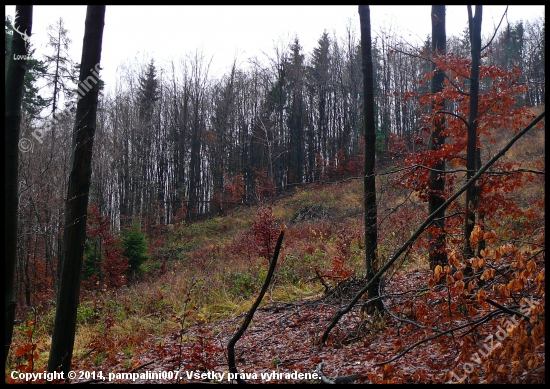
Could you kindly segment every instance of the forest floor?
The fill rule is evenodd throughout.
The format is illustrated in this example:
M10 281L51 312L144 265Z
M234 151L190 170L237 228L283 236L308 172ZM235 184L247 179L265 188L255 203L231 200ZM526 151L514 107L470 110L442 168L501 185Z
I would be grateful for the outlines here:
M390 367L376 372L375 364L391 359L403 349L403 340L400 333L406 325L385 314L371 317L361 313L361 305L357 306L337 325L325 346L318 345L320 336L338 309L346 305L364 284L357 279L352 279L331 290L330 296L321 296L290 302L272 302L255 312L253 324L238 342L236 348L236 358L239 371L251 383L320 383L318 371L321 362L323 376L330 380L347 378L350 384L371 383L375 374L378 381L410 383L427 382L442 383L450 381L447 377L448 360L458 357L459 351L444 353L437 349L437 344L427 344L404 356L396 362L396 367ZM183 383L200 382L199 376L186 376L195 372L215 372L216 375L204 377L203 382L229 383L226 345L246 313L210 324L196 324L186 329L184 338L196 340L192 342L181 341L179 330L170 335L148 340L150 351L134 357L136 367L130 371L137 374L135 383L167 383L167 379L151 379L152 373L179 372L179 377L170 381ZM426 284L431 275L428 271L417 269L410 273L396 277L392 286L401 289ZM157 352L159 343L163 345L161 355ZM203 343L203 350L198 350L197 345ZM117 382L128 382L126 378ZM394 310L399 306L387 307Z

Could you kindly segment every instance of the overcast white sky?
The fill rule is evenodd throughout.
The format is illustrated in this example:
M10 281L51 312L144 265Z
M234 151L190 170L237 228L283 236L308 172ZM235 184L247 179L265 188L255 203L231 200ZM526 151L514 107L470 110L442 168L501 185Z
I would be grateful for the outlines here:
M253 56L263 57L262 52L273 55L273 48L279 39L288 42L297 34L305 53L310 54L325 29L332 35L334 31L337 37L344 37L348 23L354 28L359 40L359 23L358 6L348 6L107 6L101 60L101 74L109 89L115 85L117 67L122 63L138 61L142 63L153 57L160 67L172 58L177 62L186 55L201 49L207 58L212 57L211 75L216 76L230 67L235 57L240 65ZM31 43L37 48L35 57L45 53L47 40L47 27L62 16L72 41L71 52L73 60L80 63L86 11L86 6L34 6ZM371 6L371 19L373 35L390 28L412 42L416 39L424 39L431 33L430 6ZM467 25L467 6L447 6L447 36L460 34ZM540 5L509 6L508 19L512 23L519 20L530 21L544 16L544 6ZM483 6L483 35L488 35L500 20L506 6ZM6 5L4 11L14 19L15 5Z

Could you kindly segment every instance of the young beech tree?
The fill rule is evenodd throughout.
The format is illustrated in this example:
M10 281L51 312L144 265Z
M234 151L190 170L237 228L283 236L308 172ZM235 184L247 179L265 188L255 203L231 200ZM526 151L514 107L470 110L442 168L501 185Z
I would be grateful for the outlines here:
M97 283L108 288L117 288L124 285L126 278L125 273L129 266L129 259L122 256L124 249L120 238L113 234L109 216L102 217L97 206L90 205L88 214L87 225L87 235L83 274L85 280L83 283L86 289L93 290Z
M71 366L76 327L77 310L79 302L81 275L86 235L86 223L88 207L88 199L91 180L91 167L96 124L97 106L99 91L99 82L96 70L100 64L105 11L105 6L87 6L80 76L78 81L82 83L86 81L93 86L78 102L73 131L71 166L67 195L66 216L62 256L60 263L61 274L50 354L47 369L51 372L61 370L67 376Z
M433 195L431 173L441 161L446 161L453 169L441 170L446 179L446 186L442 194L444 199L448 198L462 173L468 181L479 170L481 141L496 142L496 135L506 136L508 132L516 132L527 125L535 116L528 108L517 104L517 99L526 93L527 87L519 82L521 76L518 69L507 70L490 64L478 63L475 67L471 59L458 56L453 53L433 57L436 69L447 75L441 91L423 96L420 100L421 105L431 107L431 111L422 118L423 128L427 137L433 137L433 117L445 116L445 143L436 149L430 148L409 154L402 165L411 167L401 178L405 185L413 188L423 201L429 202ZM528 179L528 172L517 171L519 164L496 162L492 174L482 176L475 185L475 189L470 192L466 209L457 205L454 215L446 218L445 229L450 236L454 236L451 242L464 245L464 258L471 258L475 254L474 246L470 244L470 238L475 225L475 212L485 216L478 222L493 228L500 226L507 215L515 217L524 213L519 206L504 195L522 184L523 180ZM472 83L472 78L490 85L487 89L480 92ZM444 100L453 103L453 109L445 110L440 103ZM479 201L479 188L483 188L483 199ZM430 229L433 238L435 231L433 223ZM482 240L476 240L476 244L480 244ZM435 77L433 73L426 78Z

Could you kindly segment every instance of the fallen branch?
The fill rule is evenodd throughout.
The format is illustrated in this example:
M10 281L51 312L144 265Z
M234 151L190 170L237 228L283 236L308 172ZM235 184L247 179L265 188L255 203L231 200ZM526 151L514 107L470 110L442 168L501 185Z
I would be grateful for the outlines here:
M360 375L356 374L350 374L352 375L338 377L334 379L334 383L337 384L350 383L353 381L358 379Z
M320 362L316 370L317 375L320 377L322 383L327 384L335 384L335 382L329 379L323 374L322 369L324 362Z
M322 367L324 363L325 362L320 362L316 370L317 375L320 377L322 383L327 384L337 384L350 383L355 380L359 378L359 374L353 374L351 375L338 377L333 380L328 379L324 374L322 371Z
M369 289L390 267L401 255L404 252L408 249L434 220L444 210L476 181L481 177L481 175L509 150L511 146L539 122L545 115L545 110L540 115L521 131L516 135L490 160L483 166L478 171L471 179L448 199L435 211L431 214L413 234L397 251L392 257L373 277L357 294L347 306L337 312L321 338L321 344L324 344L328 338L330 332L342 317L352 309L357 302Z
M242 384L247 384L247 382L239 377L238 371L236 367L235 356L235 350L234 348L236 343L242 336L252 320L254 314L262 300L269 286L272 277L274 273L279 253L284 235L284 225L281 229L277 242L272 260L265 280L259 295L247 314L244 321L228 343L227 347L228 353L227 355L228 359L229 371L234 374L235 374L237 383Z

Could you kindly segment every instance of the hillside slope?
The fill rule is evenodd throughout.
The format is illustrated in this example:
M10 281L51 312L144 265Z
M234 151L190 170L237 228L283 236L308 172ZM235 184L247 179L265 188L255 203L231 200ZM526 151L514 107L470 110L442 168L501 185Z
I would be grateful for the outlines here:
M480 257L479 269L494 269L504 279L493 283L494 299L529 318L524 324L517 316L487 313L496 309L474 293L464 297L457 290L462 278L447 272L447 283L429 284L437 277L428 269L426 241L422 238L386 273L381 289L387 313L368 316L357 305L332 331L327 344L321 347L318 340L332 318L364 285L364 254L363 185L358 178L331 184L312 184L296 188L293 193L271 202L228 210L226 216L160 230L151 247L152 260L146 263L144 281L118 290L102 290L84 295L79 312L79 323L74 356L74 369L107 373L138 372L137 382L189 382L219 378L228 383L226 346L264 281L278 230L285 224L286 233L273 282L243 339L237 343L237 366L253 382L319 382L310 375L321 372L330 379L353 375L353 383L390 382L446 382L463 378L470 382L518 380L537 382L544 376L544 345L537 344L544 336L544 248L544 173L526 177L524 184L503 194L519 206L521 212L501 223L488 247L499 253L499 262L490 266L493 256ZM379 266L403 243L427 216L427 207L413 192L399 185L399 169L392 167L378 177L379 225ZM32 340L39 352L33 366L45 366L53 312L36 317L41 327L26 322L17 327L14 349L28 342L26 329L31 329ZM536 131L517 144L506 157L510 161L524 160L523 168L544 172L544 131ZM498 347L485 352L488 337L502 329ZM449 254L458 252L460 237L449 236ZM489 156L504 140L500 139L485 150ZM508 287L504 290L516 278L524 285ZM192 375L194 371L211 373L206 377ZM374 365L399 357L394 364ZM530 295L531 309L521 297ZM461 327L465 328L442 335L446 330ZM169 371L162 378L150 374ZM462 201L451 212L460 213ZM119 376L118 382L128 382L128 377ZM474 353L480 363L469 361Z

